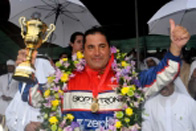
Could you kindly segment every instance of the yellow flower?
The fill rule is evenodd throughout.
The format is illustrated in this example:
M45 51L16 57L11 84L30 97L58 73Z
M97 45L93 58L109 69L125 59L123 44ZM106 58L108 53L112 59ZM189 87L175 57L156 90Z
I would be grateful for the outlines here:
M50 76L52 77L49 77L47 78L49 83L52 83L54 79L54 77Z
M126 117L125 119L124 117L125 122L128 123L130 122L130 119Z
M62 58L63 63L64 62L68 60L68 58Z
M51 116L49 120L50 124L54 124L58 123L58 119L54 116L52 116L52 118Z
M128 92L130 88L128 87L123 87L121 90L122 95L126 95Z
M120 128L122 125L121 121L117 121L115 124L115 126L116 128Z
M57 100L59 98L59 94L57 93L54 94L54 95Z
M129 106L125 111L128 116L131 116L133 113L133 111Z
M58 93L62 95L64 92L62 90L58 90Z
M50 94L50 90L49 89L44 92L44 97L47 98Z
M53 100L52 102L51 100L52 106L56 106L55 107L59 105L59 100Z
M69 75L67 73L63 73L63 74L61 78L62 83L63 82L67 82L68 81Z
M121 63L122 67L126 67L127 66L127 62L126 61L122 61Z
M70 120L73 121L74 117L72 114L67 114L65 118Z
M79 50L77 53L77 58L80 59L84 58L84 56Z

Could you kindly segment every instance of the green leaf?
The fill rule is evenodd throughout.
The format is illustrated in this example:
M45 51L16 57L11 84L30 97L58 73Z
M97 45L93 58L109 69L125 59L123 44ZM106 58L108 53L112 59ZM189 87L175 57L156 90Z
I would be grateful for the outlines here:
M54 131L58 130L57 129L57 125L55 124L54 124L51 126L51 130Z
M52 108L52 111L56 111L57 109L56 105L55 107L54 105Z
M59 61L54 64L58 67L62 66L61 65L61 63Z
M119 119L123 118L124 115L122 111L118 111L116 114L116 117Z
M130 98L131 97L134 95L134 92L131 90L129 90L127 94Z
M59 126L58 131L63 131L62 128L61 129Z

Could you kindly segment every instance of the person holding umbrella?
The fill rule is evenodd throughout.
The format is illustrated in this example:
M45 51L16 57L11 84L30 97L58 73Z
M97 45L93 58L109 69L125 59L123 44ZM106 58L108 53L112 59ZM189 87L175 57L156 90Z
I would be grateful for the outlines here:
M84 36L84 55L86 62L85 70L79 73L76 73L75 77L68 82L68 90L71 92L65 92L64 96L70 95L66 93L74 93L74 91L79 91L81 96L85 97L85 90L89 90L92 92L92 96L93 100L96 100L101 88L102 93L107 97L109 92L113 90L110 79L115 75L111 68L111 65L114 59L110 51L109 41L105 33L99 28L93 28L88 30L87 30ZM179 73L180 63L180 55L182 47L186 44L190 37L190 36L186 29L180 26L176 26L173 20L170 20L171 28L171 40L170 51L166 54L164 58L160 63L160 64L146 71L140 73L140 82L143 87L148 87L145 94L147 98L148 97L160 90L166 85L175 79ZM99 128L99 124L95 124L93 127L89 122L94 119L97 123L102 123L106 126L108 121L107 117L113 117L114 112L109 109L112 108L120 108L118 107L107 106L108 110L107 113L95 109L94 112L89 111L90 109L85 110L83 106L78 105L74 105L73 99L69 99L63 98L69 101L68 103L64 103L62 107L68 107L73 108L68 104L72 103L72 105L77 106L79 110L69 110L75 116L74 121L82 121L80 125L85 130L95 130ZM25 60L26 51L22 50L19 54L17 61L18 64ZM95 108L96 106L96 101L93 101L92 106L95 102ZM118 86L117 82L114 86ZM67 112L63 112L64 116ZM27 129L26 127L26 131L30 131ZM27 94L22 94L27 96ZM108 128L107 126L103 128ZM30 95L32 95L30 91Z
M79 51L82 52L83 50L83 40L84 34L81 32L75 32L71 35L70 40L70 44L69 45L71 52L71 54L64 52L60 54L59 59L65 58L69 58L73 55Z
M70 45L72 48L72 55L78 52L78 51L82 51L83 49L83 40L84 34L81 32L75 32L71 35L70 40Z

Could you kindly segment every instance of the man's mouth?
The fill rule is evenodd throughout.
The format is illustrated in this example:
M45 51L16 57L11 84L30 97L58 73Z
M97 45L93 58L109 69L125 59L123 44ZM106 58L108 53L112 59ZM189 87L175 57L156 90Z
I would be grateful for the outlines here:
M99 58L93 58L93 61L101 61L103 59Z

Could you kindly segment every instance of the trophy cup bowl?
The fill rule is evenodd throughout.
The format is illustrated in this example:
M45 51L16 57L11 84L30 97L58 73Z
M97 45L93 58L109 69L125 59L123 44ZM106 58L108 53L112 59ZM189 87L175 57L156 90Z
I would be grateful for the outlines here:
M20 17L19 20L19 22L21 26L21 35L24 40L24 42L26 46L27 54L26 61L25 61L21 63L16 67L15 72L13 76L14 79L20 81L28 83L30 83L34 82L35 73L35 69L31 61L32 57L32 53L38 48L47 40L51 33L55 30L55 26L54 24L50 24L49 29L48 27L45 23L38 19L31 19L27 21L25 17ZM26 34L24 34L24 28L23 26L27 27L26 28ZM46 37L43 39L44 35ZM49 33L46 33L47 32Z

